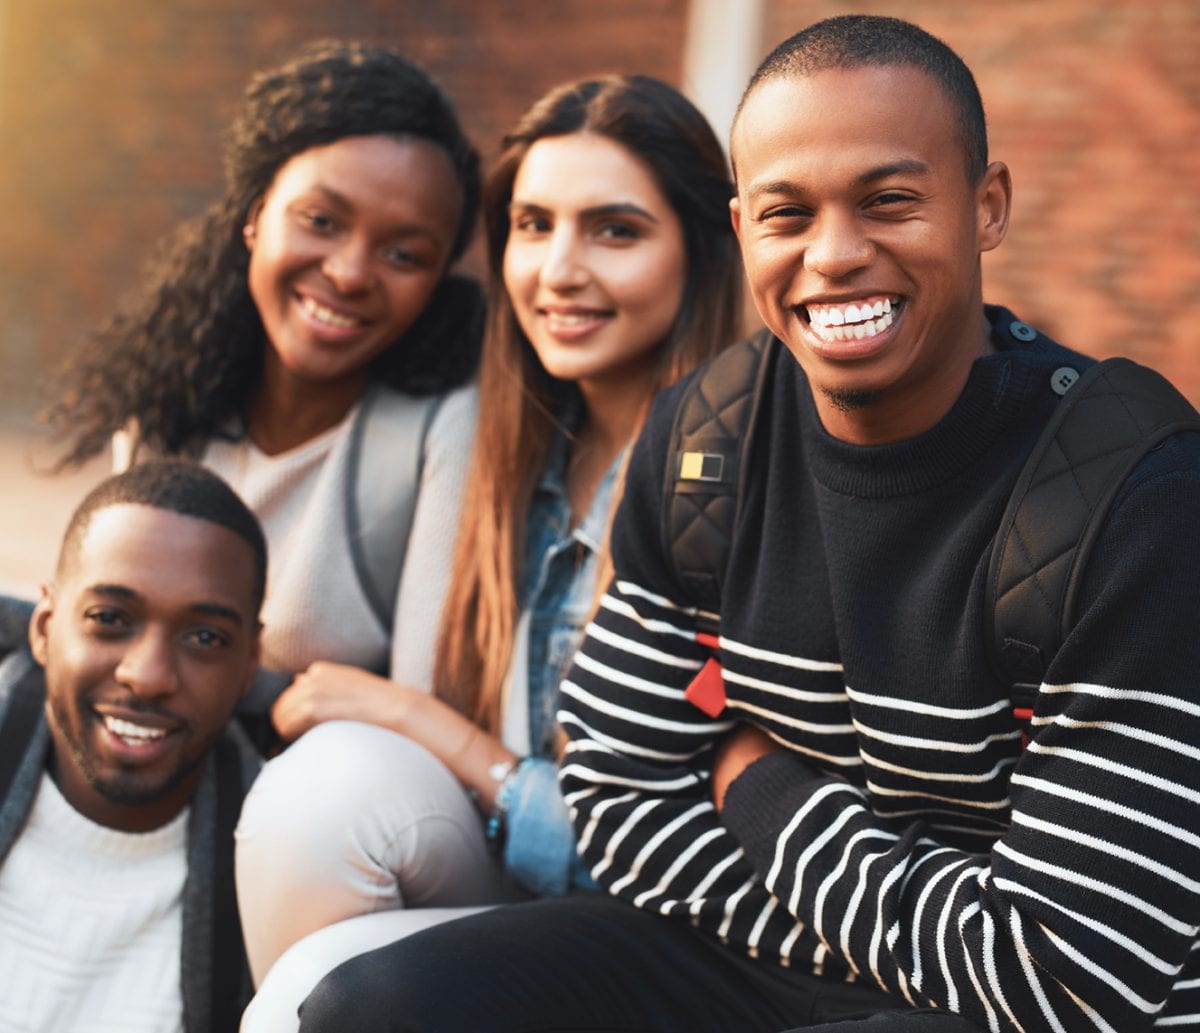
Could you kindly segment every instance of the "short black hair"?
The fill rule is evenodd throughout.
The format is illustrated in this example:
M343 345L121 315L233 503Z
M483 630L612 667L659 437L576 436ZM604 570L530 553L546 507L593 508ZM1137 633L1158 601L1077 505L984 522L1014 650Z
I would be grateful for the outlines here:
M962 58L941 40L910 22L890 17L867 15L842 15L817 22L780 43L758 66L741 99L738 111L761 82L778 78L802 77L830 69L852 69L866 66L907 65L927 73L939 84L957 111L959 135L963 144L969 182L978 182L986 171L988 160L987 129L982 101L974 77Z
M261 604L265 591L267 567L267 543L258 519L231 487L216 474L194 462L177 459L162 459L136 465L121 473L108 477L91 490L75 510L64 533L57 566L59 574L77 553L94 512L120 504L144 505L207 521L230 530L250 545L255 557L255 607Z

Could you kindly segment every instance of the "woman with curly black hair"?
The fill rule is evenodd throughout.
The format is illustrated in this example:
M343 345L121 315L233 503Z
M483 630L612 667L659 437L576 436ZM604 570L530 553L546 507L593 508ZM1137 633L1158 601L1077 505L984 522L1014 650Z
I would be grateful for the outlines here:
M335 661L426 685L433 657L406 649L399 672L391 654L398 620L429 621L430 633L407 641L433 641L437 612L427 604L447 581L462 478L473 426L473 397L456 389L474 375L482 330L483 295L475 282L448 272L472 238L480 190L477 154L464 136L450 101L424 72L390 49L328 40L308 46L282 66L253 77L227 138L225 195L197 220L183 226L170 238L135 298L82 346L64 367L62 395L46 414L68 443L62 465L80 463L113 443L118 468L146 453L191 455L229 480L262 520L271 546L271 568L264 616L264 665L300 673L319 661ZM409 523L446 528L441 555L428 542L400 580ZM406 608L396 589L405 582L414 597Z

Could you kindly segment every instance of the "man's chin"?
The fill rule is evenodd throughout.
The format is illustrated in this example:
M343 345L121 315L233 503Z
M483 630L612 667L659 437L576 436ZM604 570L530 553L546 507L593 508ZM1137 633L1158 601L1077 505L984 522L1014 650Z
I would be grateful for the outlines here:
M822 393L834 408L844 413L853 413L869 408L879 400L880 392L876 391L836 389L822 388Z
M183 761L169 773L157 775L126 771L101 776L93 770L87 772L89 783L95 791L111 803L123 806L140 807L156 803L176 791L196 770L205 760L203 756Z

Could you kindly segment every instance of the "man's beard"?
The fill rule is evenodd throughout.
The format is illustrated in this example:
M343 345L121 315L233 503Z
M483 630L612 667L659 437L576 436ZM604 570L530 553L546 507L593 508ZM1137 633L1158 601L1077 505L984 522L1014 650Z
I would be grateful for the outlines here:
M869 407L879 399L879 391L860 391L829 389L822 388L822 391L835 408L844 413L849 413Z
M203 764L219 733L213 735L194 756L182 758L175 769L160 782L149 784L137 771L119 771L116 775L101 778L84 743L85 736L82 728L76 736L77 726L70 722L71 715L62 700L51 698L50 707L55 722L62 731L71 755L70 759L92 788L109 802L125 806L143 806L156 802L171 793ZM85 723L99 718L83 717Z

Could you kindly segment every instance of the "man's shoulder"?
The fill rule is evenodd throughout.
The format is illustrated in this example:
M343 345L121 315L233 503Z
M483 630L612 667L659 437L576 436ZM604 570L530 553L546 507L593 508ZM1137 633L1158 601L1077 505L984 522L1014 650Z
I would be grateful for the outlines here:
M659 391L652 404L647 424L652 434L665 440L679 420L682 408L686 405L692 406L692 419L701 420L710 415L736 422L738 414L732 409L753 385L755 374L763 365L775 363L784 345L768 330L762 329L754 334L729 345L675 382ZM695 428L682 428L690 432Z

